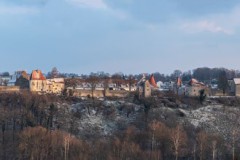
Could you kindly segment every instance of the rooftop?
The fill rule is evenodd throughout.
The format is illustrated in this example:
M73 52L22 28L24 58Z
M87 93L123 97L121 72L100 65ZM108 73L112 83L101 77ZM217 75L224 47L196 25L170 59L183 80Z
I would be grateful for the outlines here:
M43 74L41 70L35 70L33 71L32 72L32 73L30 77L30 80L46 80L46 79Z

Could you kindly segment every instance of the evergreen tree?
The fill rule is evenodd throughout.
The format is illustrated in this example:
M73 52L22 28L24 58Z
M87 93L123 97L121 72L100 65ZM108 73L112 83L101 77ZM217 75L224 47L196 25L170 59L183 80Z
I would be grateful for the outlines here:
M228 89L228 81L226 71L222 70L219 74L218 81L218 88L222 90L223 94L225 94L227 89Z

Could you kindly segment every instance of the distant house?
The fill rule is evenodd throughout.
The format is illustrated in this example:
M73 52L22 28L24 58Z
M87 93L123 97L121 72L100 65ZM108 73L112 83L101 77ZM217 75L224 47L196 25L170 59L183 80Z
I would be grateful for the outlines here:
M16 71L12 76L11 80L9 81L7 85L10 86L18 86L22 89L28 89L29 87L29 77L26 71Z
M174 90L175 82L171 81L167 82L164 82L163 85L162 83L159 89L161 91L173 91Z
M138 89L139 98L144 98L142 97L146 98L151 96L151 89L150 84L148 80L144 81L143 81L139 84Z
M0 85L2 86L6 86L11 79L11 76L0 76Z
M4 75L0 76L0 92L19 92L21 88L19 87L21 86L16 86L16 80L19 72L15 72L11 77L8 73L8 75ZM28 80L27 81L28 83Z
M234 78L233 82L234 80L233 87L233 91L235 94L235 96L240 97L240 78Z
M228 94L232 96L235 96L235 84L234 80L228 80L228 86L229 86L228 90Z
M181 91L183 87L182 86L182 81L180 77L179 76L176 80L176 81L173 85L173 90L177 95L181 94L180 91Z
M64 89L65 85L64 83L64 79L62 78L60 78L46 79L42 72L39 70L34 70L31 75L30 78L29 87L31 92L46 93L60 94Z
M136 91L137 87L136 84L131 84L131 87L129 87L129 84L121 84L120 87L121 90L130 91L131 88L131 91Z
M158 81L157 84L158 88L161 88L163 86L163 82L162 81Z
M45 92L47 84L46 78L44 77L43 73L39 70L35 70L33 71L32 72L30 78L30 83L29 81L30 86L30 88L29 86L31 92Z
M47 79L46 82L47 80L45 92L48 93L58 94L62 93L63 89L64 91L65 86L64 82L64 78L55 78L51 79Z
M203 90L204 90L205 94L208 95L209 93L208 88L204 83L200 82L197 80L193 78L193 79L190 80L186 86L185 91L185 93L184 94L188 96L194 96L192 97L197 96L199 96L200 95L200 91Z
M7 86L15 86L16 80L16 78L14 74L8 82L7 81Z
M117 90L118 88L117 89L117 84L115 83L109 83L108 86L109 90Z
M153 75L151 75L149 80L147 80L145 75L143 75L142 79L139 81L137 86L138 90L139 98L144 98L142 97L146 98L151 97L152 90L157 90L158 88L157 84L156 83Z

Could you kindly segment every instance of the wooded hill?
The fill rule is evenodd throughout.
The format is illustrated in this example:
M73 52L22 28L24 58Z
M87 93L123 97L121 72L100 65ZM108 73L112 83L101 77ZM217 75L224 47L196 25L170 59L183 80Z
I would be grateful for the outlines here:
M22 160L57 160L61 159L66 160L131 160L139 160L146 159L153 160L190 159L194 160L213 159L236 159L240 157L239 138L239 125L238 114L240 114L239 99L209 99L202 104L195 98L178 97L169 93L163 94L157 93L151 98L139 100L135 94L123 99L118 99L114 98L102 100L90 99L83 100L71 97L64 98L51 95L37 95L26 92L24 93L4 93L0 94L0 119L1 131L0 148L0 159L9 160L17 159Z

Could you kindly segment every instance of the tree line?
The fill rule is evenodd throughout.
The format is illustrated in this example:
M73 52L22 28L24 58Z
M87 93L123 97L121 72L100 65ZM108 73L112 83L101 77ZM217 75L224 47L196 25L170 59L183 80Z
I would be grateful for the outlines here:
M163 74L159 72L155 72L151 74L153 74L156 81L168 82L171 81L176 81L176 78L181 77L182 81L187 82L185 81L189 81L193 78L194 78L202 82L209 83L213 80L218 80L220 75L224 72L227 75L225 75L228 80L235 78L239 78L240 76L240 71L238 70L234 70L223 68L213 68L203 67L201 68L197 68L192 70L186 71L182 71L178 69L174 70L173 73L167 74ZM83 74L80 76L68 77L70 78L74 78L81 77L81 79L87 79L90 77L97 77L102 79L107 77L108 78L118 79L125 80L129 79L129 77L136 80L140 80L141 79L143 74L125 74L121 72L112 74L112 75L108 73L102 72L99 72L95 73L90 73L89 75ZM149 73L145 73L147 79L148 78L152 75ZM64 76L64 73L60 75Z

